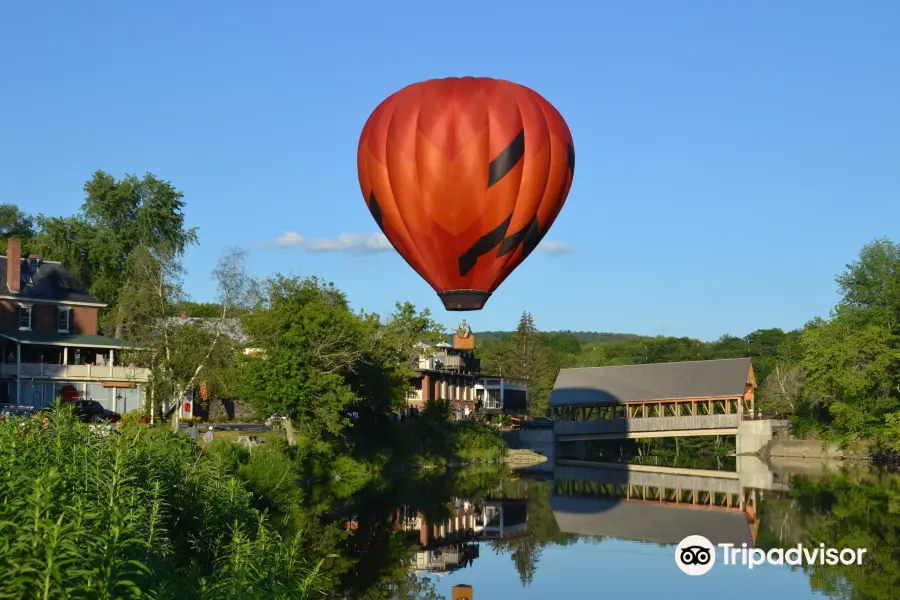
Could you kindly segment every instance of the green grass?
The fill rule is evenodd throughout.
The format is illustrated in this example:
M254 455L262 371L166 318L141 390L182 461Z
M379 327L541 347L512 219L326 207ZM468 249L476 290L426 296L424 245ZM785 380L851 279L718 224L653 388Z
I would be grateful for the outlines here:
M230 430L218 430L214 428L214 441L224 441L237 442L239 437L246 436L255 436L261 442L270 443L276 440L286 440L286 435L284 430L272 430L261 432L242 431ZM199 444L204 447L206 444L203 438L206 432L206 428L201 428L200 433Z

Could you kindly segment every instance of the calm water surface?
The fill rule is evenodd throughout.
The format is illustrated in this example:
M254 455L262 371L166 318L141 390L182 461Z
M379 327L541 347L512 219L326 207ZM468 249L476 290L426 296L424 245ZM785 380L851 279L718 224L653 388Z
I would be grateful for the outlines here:
M343 555L357 556L359 561L342 575L344 589L350 598L451 598L454 585L470 585L474 599L535 598L653 597L688 598L694 594L738 600L826 598L896 600L900 597L900 475L866 469L822 471L822 464L770 468L757 459L740 459L723 470L592 463L559 463L550 472L512 473L500 467L474 467L442 476L400 482L355 498L338 512L345 536L340 544ZM723 565L720 551L712 570L701 576L686 576L675 563L675 546L687 535L703 535L712 541L765 549L809 546L867 548L863 565L799 567L765 565L753 568Z

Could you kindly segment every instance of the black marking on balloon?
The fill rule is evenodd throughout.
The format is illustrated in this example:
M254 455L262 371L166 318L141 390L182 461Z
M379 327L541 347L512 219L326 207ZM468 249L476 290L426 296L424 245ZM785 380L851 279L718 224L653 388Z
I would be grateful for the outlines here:
M371 190L369 198L369 208L372 216L381 230L384 231L383 222L383 214L378 203L373 190Z
M537 216L536 215L528 227L528 231L523 242L523 258L529 256L531 253L538 245L546 234L547 230L541 231L538 222Z
M501 244L496 257L501 257L511 252L521 245L526 245L526 254L528 253L527 246L536 239L540 239L538 235L539 231L537 215L526 226L517 232L505 238Z
M575 155L574 148L572 144L567 144L567 165L570 173L570 177L574 177L575 159Z
M486 254L502 243L512 219L511 215L492 231L484 235L468 250L458 257L459 272L461 276L465 276L476 265L478 258Z
M496 184L512 170L524 156L525 148L525 135L523 129L519 133L506 148L491 161L489 168L489 177L488 186L489 188Z

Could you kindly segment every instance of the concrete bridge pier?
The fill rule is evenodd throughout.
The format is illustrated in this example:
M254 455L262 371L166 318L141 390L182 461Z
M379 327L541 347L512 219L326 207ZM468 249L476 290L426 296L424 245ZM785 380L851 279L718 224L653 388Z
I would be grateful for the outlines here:
M557 448L555 432L552 428L546 428L542 429L522 429L516 432L516 442L518 448L528 449L547 458L546 464L552 466L554 464L557 454Z
M755 454L765 447L773 437L773 430L780 427L784 427L787 422L779 420L766 419L764 420L744 420L740 421L736 438L736 455L746 455Z

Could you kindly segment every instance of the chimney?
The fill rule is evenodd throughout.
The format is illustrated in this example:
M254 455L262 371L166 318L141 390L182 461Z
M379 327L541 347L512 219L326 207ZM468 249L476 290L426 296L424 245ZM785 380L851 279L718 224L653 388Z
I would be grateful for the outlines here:
M473 600L473 590L472 586L464 584L460 584L452 587L452 600Z
M7 254L7 284L8 288L11 293L19 293L21 282L21 244L19 239L11 237L8 241Z

